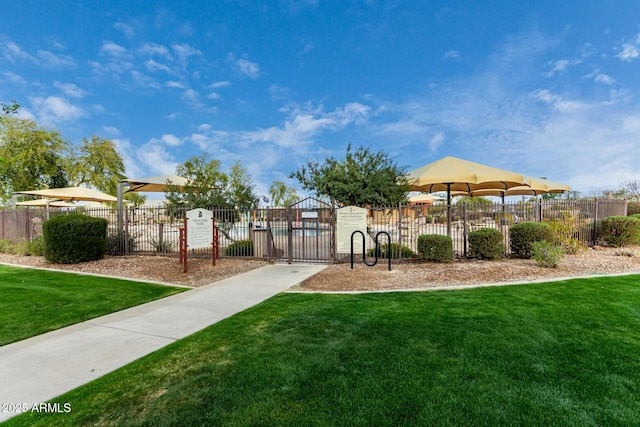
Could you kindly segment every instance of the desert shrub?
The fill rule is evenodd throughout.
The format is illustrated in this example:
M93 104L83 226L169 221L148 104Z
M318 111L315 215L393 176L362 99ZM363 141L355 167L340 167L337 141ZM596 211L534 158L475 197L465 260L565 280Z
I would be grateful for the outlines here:
M600 227L599 231L602 238L606 243L612 246L617 247L638 243L640 239L640 219L631 217L617 216L610 217L604 218L600 221Z
M125 244L128 239L128 251L133 252L137 245L135 238L132 234L127 234L122 231L118 231L116 232L110 232L107 237L106 242L107 247L106 252L109 255L118 255L126 253L126 249Z
M470 256L480 259L498 259L504 257L505 251L503 240L503 236L501 232L492 228L482 228L478 230L470 232L468 236Z
M156 252L161 253L171 253L173 250L173 245L171 241L165 239L163 240L158 239L154 238L152 238L150 243L154 248Z
M531 258L535 260L538 265L544 267L556 268L564 256L564 251L562 247L556 244L545 241L536 241L531 244Z
M507 225L511 226L515 224L516 220L514 214L509 212L500 212L495 214L495 222L500 225Z
M0 240L0 253L12 253L12 244L9 240L5 239L1 239L3 240Z
M53 217L43 223L43 232L45 243L45 258L51 262L66 264L71 264L100 259L104 256L107 248L107 229L108 221L103 218L96 218L74 213Z
M426 215L424 218L425 223L432 223L433 221L433 217L429 215Z
M509 237L512 253L523 258L530 258L531 254L531 246L533 242L537 242L545 240L551 242L554 240L552 227L548 224L543 222L525 222L513 225L509 231Z
M633 218L640 219L640 213L636 213L628 215L629 217Z
M38 256L43 256L45 249L45 241L43 236L37 236L30 241L27 246L27 253L31 255Z
M448 236L431 234L429 235L421 235L418 237L417 246L418 252L421 257L426 260L444 263L452 262L454 257L453 246L452 239Z
M254 256L254 244L253 240L240 240L230 244L225 250L225 256L248 256L246 257Z
M382 258L386 259L390 257L393 259L402 258L412 258L415 254L411 249L406 246L401 246L397 243L384 243L386 244L379 245L377 249L377 254L378 258ZM367 257L376 257L376 248L371 248L367 253Z
M29 255L28 251L28 247L29 243L27 242L18 242L12 245L12 253L16 255L23 256Z
M572 211L559 211L557 218L550 220L545 220L551 227L554 238L554 243L559 246L568 254L575 254L584 248L584 244L578 239L580 228L583 223L579 215L578 215Z

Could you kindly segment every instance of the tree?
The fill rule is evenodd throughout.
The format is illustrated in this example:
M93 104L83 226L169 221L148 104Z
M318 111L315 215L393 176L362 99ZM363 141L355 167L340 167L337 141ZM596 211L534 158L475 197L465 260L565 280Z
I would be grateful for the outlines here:
M176 185L169 185L166 191L167 205L174 207L178 206L199 207L235 208L246 208L254 206L257 198L253 192L253 184L245 168L238 162L233 165L229 175L222 171L219 160L209 160L208 153L192 158L177 166L177 174L187 179L187 183L181 191Z
M56 131L40 127L32 120L4 116L0 124L0 158L5 159L0 164L0 174L3 178L0 184L0 197L6 201L15 191L67 186L68 154L70 150L69 143Z
M79 186L83 184L94 187L98 190L112 195L116 194L118 181L125 178L124 174L125 170L123 160L112 141L98 136L92 136L91 139L83 138L81 146L73 156L73 161L70 167L70 180L75 186Z
M300 198L297 193L295 189L291 187L287 187L283 181L274 181L271 186L269 192L273 206L280 206L285 207L293 204L297 202Z
M627 200L635 202L640 201L640 183L636 180L629 181L623 182L620 186L619 190L624 196Z
M384 151L372 152L369 148L359 147L354 151L349 143L344 160L338 160L332 157L328 158L322 163L315 161L310 161L291 174L290 178L297 178L303 189L316 192L318 196L326 196L343 205L394 205L406 201L406 194L410 187L406 177L406 168L398 166Z
M246 168L242 167L241 163L238 160L232 167L229 174L229 187L228 192L229 200L236 208L250 208L255 206L257 201L257 196L253 193L254 187L251 177L248 174Z

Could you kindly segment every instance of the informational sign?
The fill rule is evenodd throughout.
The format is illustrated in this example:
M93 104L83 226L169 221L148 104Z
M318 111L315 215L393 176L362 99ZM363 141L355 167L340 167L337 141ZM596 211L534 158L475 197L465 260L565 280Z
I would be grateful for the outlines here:
M337 226L336 231L337 253L350 253L351 249L351 236L354 231L359 230L366 236L367 222L367 209L354 206L347 206L337 210L336 221ZM359 233L354 236L353 242L354 246L354 253L361 254L363 249L362 245L363 239Z
M209 210L199 208L187 211L186 214L186 244L188 249L211 248L213 239L213 212Z
M316 211L305 211L301 213L302 218L305 219L313 219L318 218L318 212Z

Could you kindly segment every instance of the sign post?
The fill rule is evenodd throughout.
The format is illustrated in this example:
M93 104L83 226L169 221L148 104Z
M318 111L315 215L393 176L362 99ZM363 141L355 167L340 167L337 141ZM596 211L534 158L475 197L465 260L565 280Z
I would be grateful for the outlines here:
M215 260L218 256L219 246L219 241L218 229L215 225L215 219L212 211L199 208L187 211L184 220L184 226L181 230L179 261L183 264L183 272L187 273L187 261L188 249L195 249L211 247L212 255L212 265L215 265Z

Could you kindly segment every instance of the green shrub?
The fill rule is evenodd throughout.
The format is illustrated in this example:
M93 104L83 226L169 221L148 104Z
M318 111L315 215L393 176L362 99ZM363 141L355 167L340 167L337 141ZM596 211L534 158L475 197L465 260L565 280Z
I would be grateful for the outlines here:
M448 236L432 234L430 235L419 235L417 243L418 254L425 260L445 263L452 262L454 257L453 246L452 239Z
M28 247L29 243L27 242L17 242L19 243L15 243L12 247L12 253L21 256L25 256L29 254L28 251Z
M45 257L48 261L57 263L70 264L100 259L106 254L107 219L97 218L75 213L53 217L43 223L43 232L45 243Z
M171 241L165 239L163 240L152 238L151 240L151 244L155 249L156 252L161 253L171 253L173 250L173 245Z
M584 248L584 244L578 238L580 229L584 222L580 216L574 212L569 210L565 210L563 211L559 211L555 219L545 220L545 222L551 226L554 238L554 243L562 248L566 254L575 254Z
M631 216L636 214L640 214L640 202L634 202L630 201L627 205L627 215Z
M12 244L9 240L5 239L1 239L3 240L0 240L0 253L8 253L8 254L12 253Z
M480 259L498 259L504 257L505 251L503 240L503 236L501 232L492 228L482 228L478 230L470 232L468 236L470 256Z
M605 218L600 221L600 231L602 239L608 244L612 246L617 247L638 243L640 239L640 219L632 217L615 216Z
M43 236L37 236L31 240L28 244L27 249L28 254L35 256L43 256L45 249L45 241Z
M377 254L378 258L382 258L386 259L390 257L393 259L402 258L411 258L415 255L413 251L408 247L403 245L402 247L397 243L387 243L380 245L377 249ZM367 257L375 257L376 253L376 248L371 248L367 253Z
M634 213L636 214L633 214L627 215L632 218L640 219L640 213Z
M230 244L225 250L225 256L245 256L247 257L254 256L254 244L253 240L240 240Z
M531 254L531 246L534 242L547 241L551 242L554 240L553 231L549 224L542 222L524 222L512 226L509 231L509 237L512 254L525 258L530 258Z
M561 246L545 241L532 242L531 249L531 258L533 258L539 266L546 267L556 268L564 256L564 251Z
M125 245L128 239L128 251L129 253L134 251L137 245L135 238L132 234L129 234L127 240L127 235L122 231L108 233L106 241L106 247L107 245L106 253L109 255L119 255L127 253Z
M428 224L433 222L433 217L429 215L426 215L424 218L425 223L427 223Z

